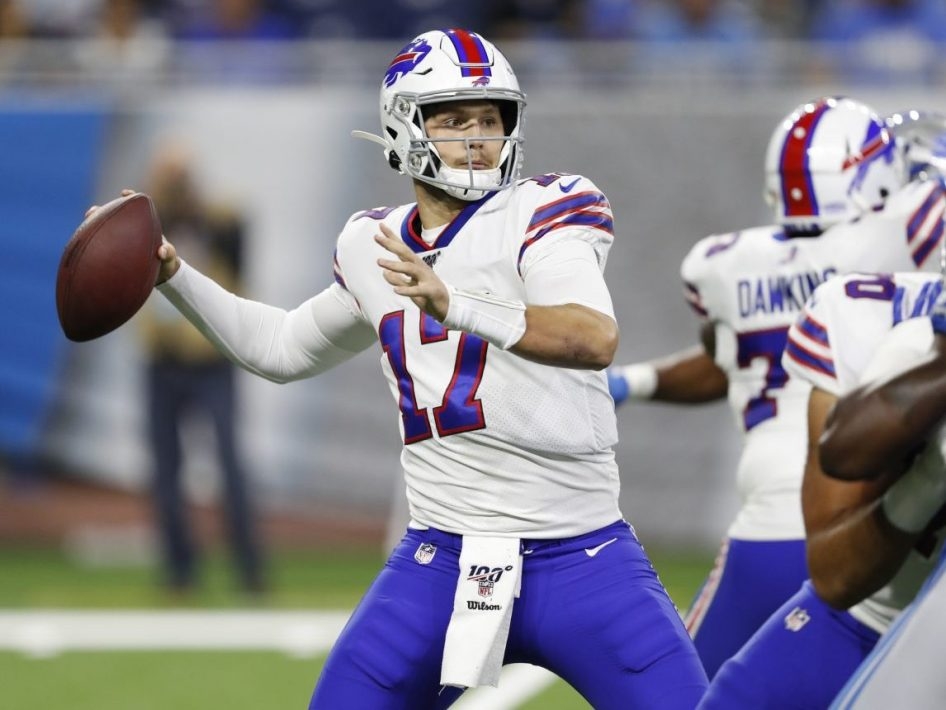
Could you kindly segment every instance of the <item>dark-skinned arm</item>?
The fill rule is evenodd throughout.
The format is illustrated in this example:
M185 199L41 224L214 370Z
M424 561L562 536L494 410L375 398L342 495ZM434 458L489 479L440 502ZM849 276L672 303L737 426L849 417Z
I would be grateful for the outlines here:
M807 536L807 558L810 577L817 593L825 602L836 608L847 609L882 588L897 572L921 535L900 530L890 523L883 509L883 495L901 471L895 470L880 473L874 480L842 481L827 476L820 466L817 442L821 437L829 412L836 402L835 396L815 387L811 392L808 409L808 452L802 488L802 504Z
M664 402L698 404L716 401L726 396L728 389L728 378L726 372L714 361L715 345L715 333L713 324L708 322L701 327L701 344L648 362L613 368L609 372L609 387L617 405L629 397L637 399L650 399ZM652 392L635 392L634 382L636 377L634 367L638 372L651 370Z
M824 472L835 478L849 480L877 477L906 460L928 439L932 431L946 416L946 336L936 333L932 351L927 358L909 370L880 385L868 384L858 387L840 399L827 419L819 447L820 465Z

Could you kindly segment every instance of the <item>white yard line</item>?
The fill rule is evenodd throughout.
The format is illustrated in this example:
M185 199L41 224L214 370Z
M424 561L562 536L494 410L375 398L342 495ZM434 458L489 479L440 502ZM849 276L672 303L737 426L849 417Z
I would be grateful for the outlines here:
M513 664L503 667L498 688L483 687L468 691L452 706L453 710L514 710L522 703L543 691L557 680L557 676L540 667L524 664Z
M46 610L42 611L0 611L0 651L14 651L37 658L46 658L70 651L272 650L299 657L308 657L328 652L350 615L349 611L307 612L285 611L167 611L159 610L100 611ZM478 688L467 692L453 707L457 710L512 710L553 683L557 677L546 670L526 664L514 664L503 668L499 688Z
M117 650L274 650L300 656L310 656L327 651L337 637L351 612L232 611L50 611L0 612L0 650L10 650L40 657L76 650L112 651Z

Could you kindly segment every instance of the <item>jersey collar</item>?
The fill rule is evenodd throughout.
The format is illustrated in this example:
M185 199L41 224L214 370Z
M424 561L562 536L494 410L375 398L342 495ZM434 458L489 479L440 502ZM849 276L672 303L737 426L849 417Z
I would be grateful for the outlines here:
M463 227L484 204L498 193L492 192L476 202L472 202L462 209L457 215L440 233L432 245L423 240L421 233L421 227L418 208L416 203L408 212L401 225L401 238L416 253L422 253L448 246Z

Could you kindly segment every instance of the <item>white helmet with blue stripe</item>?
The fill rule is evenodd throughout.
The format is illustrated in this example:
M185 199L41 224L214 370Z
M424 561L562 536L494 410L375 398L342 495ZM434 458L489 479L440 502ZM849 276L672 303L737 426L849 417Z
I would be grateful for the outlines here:
M840 97L826 97L800 105L777 126L769 142L765 166L766 175L765 198L774 209L776 221L788 227L803 230L820 230L882 207L888 196L902 187L907 179L901 153L896 147L896 141L883 119L862 102Z
M375 141L384 146L386 160L400 173L435 186L458 198L472 201L509 186L519 177L522 153L522 128L525 99L512 68L496 47L476 33L460 29L427 32L416 37L397 54L388 67L383 80L380 95L382 137L355 130L353 135ZM498 165L491 170L455 169L444 164L424 127L424 107L449 101L488 100L497 102L504 126L504 136L476 139L503 141ZM470 138L458 138L453 140L466 142L468 151Z

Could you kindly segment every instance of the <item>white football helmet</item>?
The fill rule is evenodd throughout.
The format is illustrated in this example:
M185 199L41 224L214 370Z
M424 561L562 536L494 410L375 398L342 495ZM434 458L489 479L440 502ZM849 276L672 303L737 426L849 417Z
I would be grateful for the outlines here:
M522 155L522 128L525 99L512 68L496 47L475 33L460 29L427 32L418 36L402 49L387 68L380 91L381 137L355 130L352 134L382 144L387 162L399 172L438 187L458 198L471 201L480 199L489 193L507 188L518 178ZM424 127L424 107L448 101L485 100L497 101L502 118L505 136L491 138L468 138L446 139L464 142L469 152L471 141L495 140L504 142L497 168L481 170L450 168L444 164Z
M910 180L918 179L924 180L935 175L946 178L946 115L933 111L910 110L890 115L886 121L889 128L895 137L902 154Z
M867 106L855 100L839 97L826 97L799 106L778 125L769 141L765 166L766 176L765 199L774 209L776 221L788 227L819 230L882 207L887 197L905 184L906 178L902 156L884 120Z

